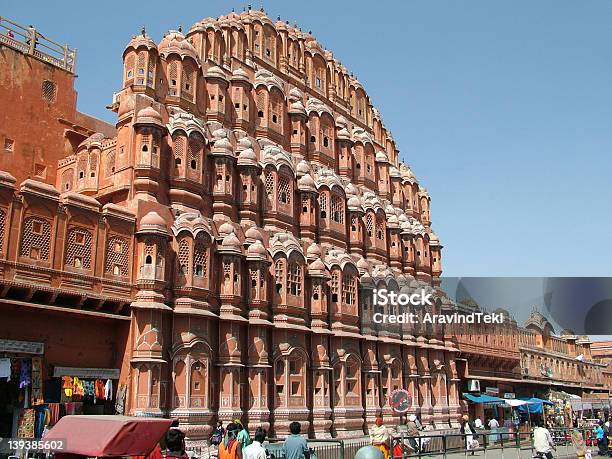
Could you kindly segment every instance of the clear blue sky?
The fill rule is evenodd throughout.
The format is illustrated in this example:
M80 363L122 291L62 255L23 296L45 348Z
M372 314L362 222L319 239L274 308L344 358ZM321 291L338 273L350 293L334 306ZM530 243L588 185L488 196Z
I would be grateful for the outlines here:
M419 1L304 1L264 1L269 17L288 19L312 34L361 80L394 136L404 157L432 196L432 223L444 245L443 260L446 275L553 276L612 275L612 225L610 176L612 167L612 2L608 0ZM181 25L186 29L200 18L241 10L248 3L212 1L84 2L42 2L3 0L0 13L25 25L30 23L50 37L78 48L78 109L113 122L114 118L104 107L121 84L121 55L124 46L143 24L157 41L166 30Z

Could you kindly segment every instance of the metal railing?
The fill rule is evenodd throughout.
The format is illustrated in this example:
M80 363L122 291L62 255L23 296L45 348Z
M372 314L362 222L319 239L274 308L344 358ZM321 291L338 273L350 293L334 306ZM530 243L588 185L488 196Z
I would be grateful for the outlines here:
M71 73L75 73L76 65L76 49L58 43L46 37L39 32L32 26L24 27L4 17L0 16L0 44L32 56L40 60L65 70Z
M393 451L401 449L401 455L391 454L393 459L417 458L434 456L446 458L467 458L477 453L480 458L501 459L530 459L535 456L536 451L533 445L533 432L512 432L492 430L479 430L473 434L450 434L438 435L434 434L415 437L401 435L393 437ZM571 433L573 429L550 429L551 434L557 451L553 451L554 458L576 457L576 450L571 439ZM591 449L595 456L597 443L593 441L591 429L576 429L581 432L587 448Z
M410 436L403 434L394 436L391 454L392 459L440 457L446 459L469 459L473 454L477 454L479 459L532 459L535 455L532 432L509 432L503 429L498 430L479 430L471 435L467 434L453 433L438 434L426 432L421 436ZM307 440L312 459L353 459L356 453L361 447L371 444L368 438ZM557 450L552 452L556 459L576 457L576 450L571 439L572 429L550 429L551 434ZM272 459L285 459L282 449L284 439L270 438L263 444ZM194 455L200 459L212 459L217 457L217 446L193 448ZM581 432L587 449L591 449L594 457L597 453L597 444L591 429L576 429ZM403 450L400 456L393 453L399 449Z

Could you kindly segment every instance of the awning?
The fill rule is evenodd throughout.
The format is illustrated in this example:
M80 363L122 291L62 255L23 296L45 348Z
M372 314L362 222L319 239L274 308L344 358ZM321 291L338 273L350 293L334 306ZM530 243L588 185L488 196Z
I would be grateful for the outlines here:
M477 403L493 405L502 404L506 403L505 399L484 394L477 395L466 393L463 394L463 397L472 402Z
M75 454L90 457L101 457L140 456L150 453L172 424L173 419L133 417L106 415L97 416L91 415L68 415L60 419L55 426L51 428L45 436L45 441L57 440L62 442L62 449L56 452L56 458L64 454Z
M543 405L554 405L554 403L548 400L541 399L534 397L530 398L521 399L528 403L517 407L518 411L525 413L539 414L543 412Z

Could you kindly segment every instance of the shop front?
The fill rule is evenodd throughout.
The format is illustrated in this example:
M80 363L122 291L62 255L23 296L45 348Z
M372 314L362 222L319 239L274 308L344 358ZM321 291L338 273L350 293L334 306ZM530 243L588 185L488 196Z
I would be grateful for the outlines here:
M41 438L46 430L52 426L62 417L69 414L109 414L122 413L125 396L125 386L117 387L120 374L119 369L103 368L84 368L55 366L46 362L44 343L1 339L0 344L0 405L2 409L0 421L0 437L27 438Z
M67 313L25 306L0 303L4 312L0 321L0 397L0 437L39 438L65 414L109 414L122 413L126 390L122 383L126 382L129 368L125 352L129 334L129 318L105 317L84 311L77 313Z

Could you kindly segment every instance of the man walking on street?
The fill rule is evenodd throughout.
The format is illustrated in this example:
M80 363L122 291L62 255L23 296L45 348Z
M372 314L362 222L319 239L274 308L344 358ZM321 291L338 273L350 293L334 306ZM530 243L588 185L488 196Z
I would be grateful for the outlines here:
M282 451L286 459L310 459L309 449L306 440L300 435L301 429L301 424L295 421L290 424L289 428L291 435L285 439Z
M534 441L534 446L537 456L544 456L548 459L552 459L553 456L551 451L556 449L550 433L548 429L544 427L542 421L540 421L538 426L534 429L533 435Z
M267 457L265 448L262 445L265 439L267 433L265 429L258 427L255 433L254 437L254 441L249 445L243 449L243 459L266 459Z

